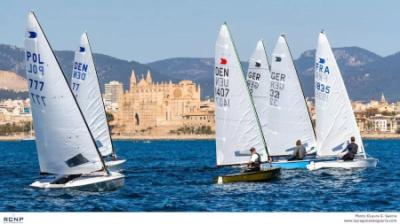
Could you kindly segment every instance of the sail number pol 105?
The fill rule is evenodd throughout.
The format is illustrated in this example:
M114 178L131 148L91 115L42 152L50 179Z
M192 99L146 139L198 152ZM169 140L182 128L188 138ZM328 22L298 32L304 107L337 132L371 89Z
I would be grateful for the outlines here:
M26 69L28 76L28 81L31 103L40 106L46 106L45 98L46 98L42 93L43 89L44 91L45 83L42 77L46 74L45 73L44 61L42 61L41 55L37 53L26 51Z
M230 105L230 99L228 98L229 94L229 68L220 67L216 66L215 69L215 99L217 106L222 107L229 107Z

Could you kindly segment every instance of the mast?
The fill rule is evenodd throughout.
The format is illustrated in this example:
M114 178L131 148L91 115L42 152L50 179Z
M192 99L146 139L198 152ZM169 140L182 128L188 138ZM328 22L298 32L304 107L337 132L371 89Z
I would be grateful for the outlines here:
M229 29L225 23L221 26L215 46L214 69L214 88L216 108L216 149L217 165L235 165L247 163L249 154L247 150L253 147L260 152L262 162L267 162L269 159L269 154L263 134L260 128L260 124L256 113L254 104L251 99L250 91L247 86L245 79L243 70L236 48L233 43Z
M71 94L74 101L77 106L78 110L79 111L82 118L93 143L95 147L97 153L99 157L103 167L107 174L111 174L110 173L105 164L105 162L96 144L92 134L86 121L74 95L69 85L68 86L68 82L62 69L60 69L62 74L63 79L68 87L68 90ZM51 53L55 59L58 66L61 68L58 60L54 53L54 51L48 41L46 34L43 31L43 34L44 38L51 50ZM35 14L32 10L31 12L38 24L40 29L43 30L42 27Z
M264 147L268 160L270 159L268 150L264 135L262 131L261 126L257 112L254 105L253 99L251 95L247 84L244 75L244 73L238 53L229 28L228 27L226 22L223 24L226 26L229 33L229 36L233 45L233 48L235 52L235 54L240 64L241 78L245 84L246 92L248 94L246 94L251 104L251 106L252 110L255 115L258 128ZM264 43L263 45L264 50L265 52Z
M95 64L96 63L92 63L94 64L94 71L97 77L97 84L100 91L100 95L104 111L105 115L107 115L106 113L106 108L105 108L103 96L102 97L101 91L99 79ZM112 153L112 157L115 158L117 157L115 151L113 144L113 141L111 137L111 131L109 125L108 126L107 116L106 117L106 121L109 135L110 143L111 141ZM86 32L85 33L88 41L89 49L90 47L90 52L92 56L93 62L94 60L92 50L92 49L89 38Z
M250 93L248 86L247 84L246 87L249 96L251 100L251 104L253 108L253 110L256 116L257 122L261 135L262 135L263 143L264 144L266 153L267 153L268 159L270 159L270 156L264 134L262 130L261 122L260 121L257 110L256 110L253 98ZM261 41L262 45L265 55L267 55L265 46L262 39ZM267 66L270 67L269 61L267 59ZM236 51L236 48L235 49Z
M296 76L300 85L300 87L304 101L304 102L306 106L309 118L311 125L313 131L314 139L316 139L316 134L314 126L312 124L312 119L307 103L304 92L302 85L300 81L299 74L295 65L294 67L296 74ZM285 40L285 42L289 51L290 56L293 62L293 57L287 41L286 35L285 34L281 34L281 35Z
M315 86L316 104L315 104L317 119L316 133L318 138L317 145L317 155L322 156L336 156L340 152L344 150L349 141L352 136L356 138L356 142L359 146L359 154L363 154L365 159L366 154L362 139L351 104L351 102L341 73L331 46L325 33L322 30L318 38L318 42L315 57L315 72L314 76L315 82Z

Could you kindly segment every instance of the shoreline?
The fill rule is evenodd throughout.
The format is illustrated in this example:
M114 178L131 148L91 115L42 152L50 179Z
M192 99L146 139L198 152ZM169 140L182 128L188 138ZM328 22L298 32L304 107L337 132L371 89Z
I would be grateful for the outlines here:
M131 140L136 141L162 140L168 141L169 140L173 141L176 140L188 141L203 140L215 140L215 135L177 135L159 136L155 136L148 135L144 136L112 136L112 141L127 141ZM374 134L370 133L366 134L365 133L361 136L365 140L391 140L400 139L400 134L386 133L388 134ZM26 135L13 135L11 136L0 136L0 142L15 142L22 141L30 137Z
M361 135L363 139L370 140L375 140L384 139L388 140L393 139L400 139L400 134L388 133L383 134L369 133L362 133Z
M154 136L149 135L145 136L112 136L112 140L116 141L133 140L137 140L139 141L144 140L142 141L151 140L183 140L187 141L200 140L215 140L215 135L178 135L158 136Z

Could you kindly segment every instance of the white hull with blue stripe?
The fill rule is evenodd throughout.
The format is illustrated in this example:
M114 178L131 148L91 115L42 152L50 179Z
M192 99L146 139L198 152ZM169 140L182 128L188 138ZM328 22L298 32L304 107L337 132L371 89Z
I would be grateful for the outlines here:
M311 160L310 160L306 159L308 160L304 160L288 161L282 161L272 162L272 167L278 167L284 169L307 169L307 164L308 166L311 162Z
M329 168L349 169L370 168L375 168L377 165L378 160L374 158L360 158L352 161L342 161L344 160L328 161L316 162L312 161L307 165L307 169L310 170L315 170Z

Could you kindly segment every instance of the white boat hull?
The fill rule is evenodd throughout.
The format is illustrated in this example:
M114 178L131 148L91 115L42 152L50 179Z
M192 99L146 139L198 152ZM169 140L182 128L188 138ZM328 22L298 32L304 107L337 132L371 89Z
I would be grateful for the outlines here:
M368 168L375 168L377 164L378 160L374 158L360 158L352 161L334 160L336 161L326 161L316 162L312 161L307 167L308 170L315 170L327 168L336 168L347 169Z
M108 161L105 161L105 164L109 171L114 172L120 172L124 170L124 163L127 161L125 160L112 160Z
M60 177L47 177L43 179L39 179L30 185L31 187L45 189L72 189L86 191L112 191L118 189L124 185L124 175L120 174L121 173L111 172L109 176L103 172L94 172L96 173L86 174L81 176L62 184L55 184L54 181Z

